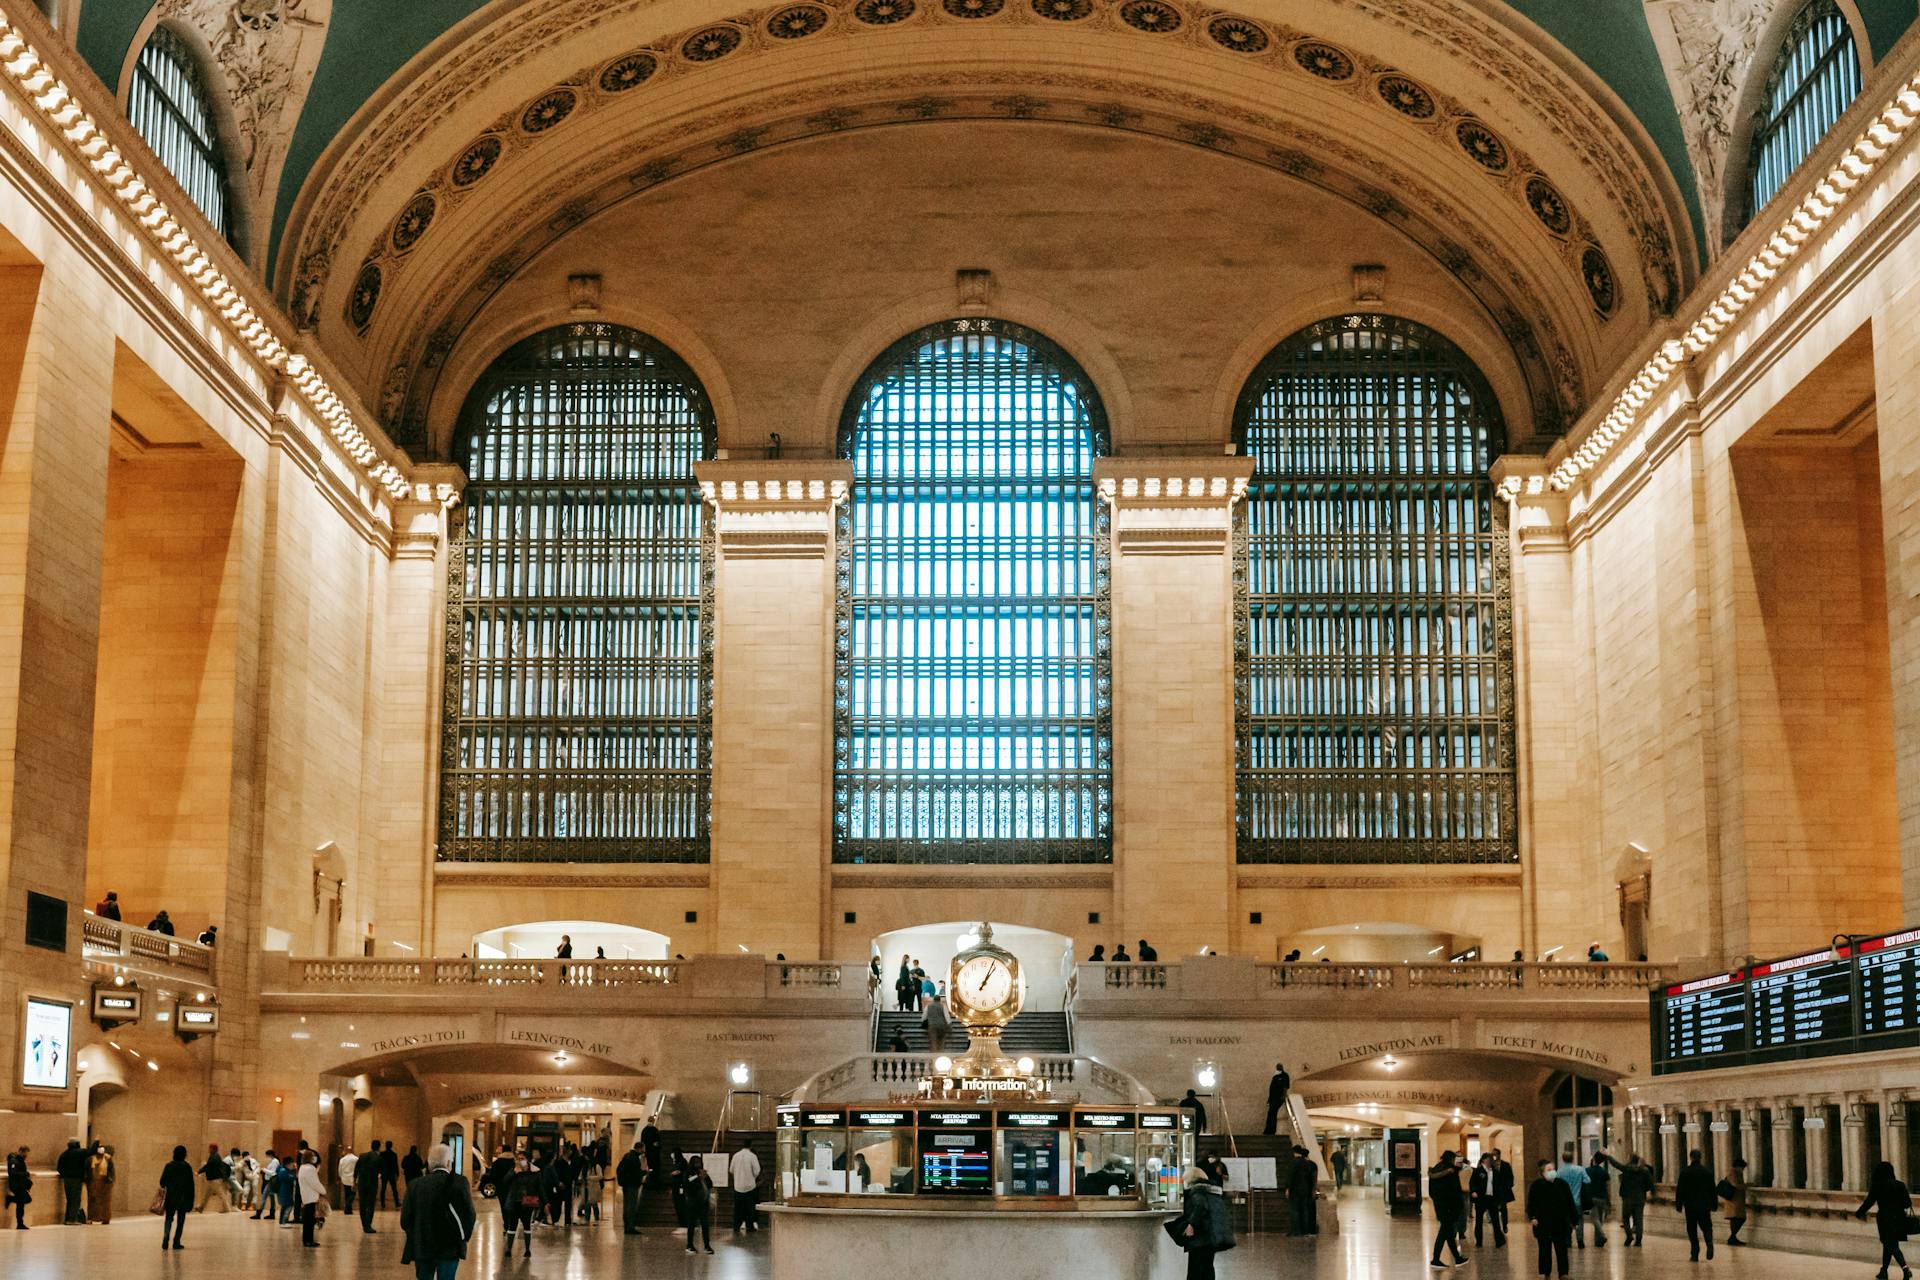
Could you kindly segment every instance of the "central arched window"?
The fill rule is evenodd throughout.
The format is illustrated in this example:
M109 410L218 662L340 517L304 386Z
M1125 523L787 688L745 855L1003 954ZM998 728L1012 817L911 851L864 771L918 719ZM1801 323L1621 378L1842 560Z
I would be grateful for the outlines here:
M1042 336L998 319L946 321L905 338L874 362L848 399L840 432L840 453L853 461L854 484L839 532L834 859L844 863L1106 862L1111 856L1110 649L1106 518L1095 499L1091 468L1108 444L1104 412L1090 380L1064 352Z
M1242 863L1506 862L1516 860L1510 616L1505 528L1487 473L1504 440L1496 404L1473 364L1446 339L1412 322L1376 315L1348 315L1316 324L1276 347L1250 378L1236 408L1235 438L1256 464L1243 514L1245 627L1237 630L1237 846Z
M226 239L235 235L226 154L219 139L212 101L197 55L181 35L164 25L156 29L136 60L128 93L128 115L135 128L205 216Z
M1815 150L1862 90L1860 58L1848 20L1833 0L1812 0L1796 15L1769 74L1764 104L1755 125L1750 166L1751 209L1756 213L1778 193L1798 166Z
M458 445L469 478L451 561L440 858L459 861L707 861L711 807L711 550L693 465L711 453L715 433L707 395L692 370L659 342L629 329L597 322L549 330L506 351L475 388L462 418Z

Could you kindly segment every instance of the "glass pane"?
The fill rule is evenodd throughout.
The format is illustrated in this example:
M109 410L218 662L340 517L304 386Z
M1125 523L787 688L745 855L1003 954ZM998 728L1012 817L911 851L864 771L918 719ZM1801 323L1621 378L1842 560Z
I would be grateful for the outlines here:
M853 460L855 485L841 520L836 695L835 860L844 862L1087 862L1110 858L1110 674L1105 513L1093 496L1092 464L1104 448L1104 417L1086 376L1045 339L999 320L955 320L915 334L877 361L848 404L841 452Z
M138 132L196 205L223 236L231 235L225 158L218 142L214 115L195 54L171 27L158 27L136 61L128 97L128 116Z
M1751 165L1751 209L1756 212L1780 191L1796 169L1817 147L1862 89L1860 62L1849 24L1833 0L1814 0L1797 14L1769 78L1765 105L1755 127Z

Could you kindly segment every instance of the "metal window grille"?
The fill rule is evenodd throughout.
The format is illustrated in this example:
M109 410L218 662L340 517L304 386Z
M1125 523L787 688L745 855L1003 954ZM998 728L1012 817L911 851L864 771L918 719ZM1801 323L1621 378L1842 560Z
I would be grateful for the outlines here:
M1862 90L1861 65L1850 26L1833 0L1814 0L1797 14L1768 79L1765 105L1756 124L1750 168L1752 208L1756 213L1781 190L1792 174L1817 147Z
M671 351L642 334L604 323L554 329L522 342L500 358L470 397L462 424L469 482L450 557L440 858L452 861L702 862L708 860L711 800L712 549L693 467L713 446L713 417L700 381Z
M952 320L910 335L875 362L849 400L841 426L840 453L854 462L853 494L840 515L837 580L834 860L852 863L1100 863L1111 858L1111 666L1106 513L1095 498L1091 468L1108 444L1104 413L1091 382L1066 354L1045 338L1002 320Z
M210 97L193 51L180 36L168 27L157 28L137 58L129 90L128 113L132 124L188 195L224 238L232 236L226 157L219 143Z
M1257 465L1236 529L1237 848L1241 863L1443 863L1516 861L1511 626L1504 510L1495 501L1486 473L1503 440L1496 405L1471 363L1449 343L1417 325L1384 316L1352 315L1321 322L1283 343L1257 368L1237 406L1235 436Z

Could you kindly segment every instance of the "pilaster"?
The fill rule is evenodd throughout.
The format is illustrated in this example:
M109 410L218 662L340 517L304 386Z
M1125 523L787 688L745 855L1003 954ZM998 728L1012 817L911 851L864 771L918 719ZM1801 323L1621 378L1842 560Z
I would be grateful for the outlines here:
M701 462L695 471L715 522L716 557L713 631L715 656L712 860L709 894L710 947L730 952L741 947L798 961L819 958L828 945L832 807L836 514L852 487L851 463L825 460Z
M1235 509L1254 470L1251 458L1213 457L1100 460L1095 466L1095 484L1112 520L1115 899L1122 938L1148 936L1167 957L1235 946L1237 922L1235 859L1235 654L1244 648L1244 607L1236 597Z
M1895 770L1904 917L1920 909L1920 285L1893 297L1873 319L1874 370L1891 683Z

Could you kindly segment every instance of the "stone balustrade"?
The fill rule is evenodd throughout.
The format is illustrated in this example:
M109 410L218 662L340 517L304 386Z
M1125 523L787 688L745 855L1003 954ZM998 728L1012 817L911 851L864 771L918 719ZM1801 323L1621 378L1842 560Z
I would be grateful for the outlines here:
M935 1055L924 1053L876 1053L860 1055L815 1074L791 1093L792 1100L814 1102L876 1100L912 1093L920 1081L933 1073ZM1063 1096L1091 1102L1150 1104L1156 1100L1151 1092L1125 1073L1087 1056L1060 1054L1033 1054L1034 1074Z
M1672 966L1636 963L1300 963L1254 963L1252 980L1240 993L1259 997L1356 991L1407 993L1434 992L1483 994L1508 992L1562 999L1643 1000L1651 989L1674 979ZM1179 998L1202 993L1191 979L1195 973L1234 964L1236 957L1202 957L1183 962L1082 964L1075 988L1083 999L1088 995ZM1205 986L1212 995L1221 985L1208 972Z
M680 996L780 1000L868 999L866 965L807 962L767 962L757 957L706 956L685 960L582 959L382 958L346 957L308 958L268 956L262 991L277 995L400 995L429 993L443 997L463 990L478 993L547 993L558 997L655 992L668 999Z
M142 975L160 979L171 979L210 991L215 980L214 948L95 915L90 910L81 916L82 954L89 967L121 974Z

